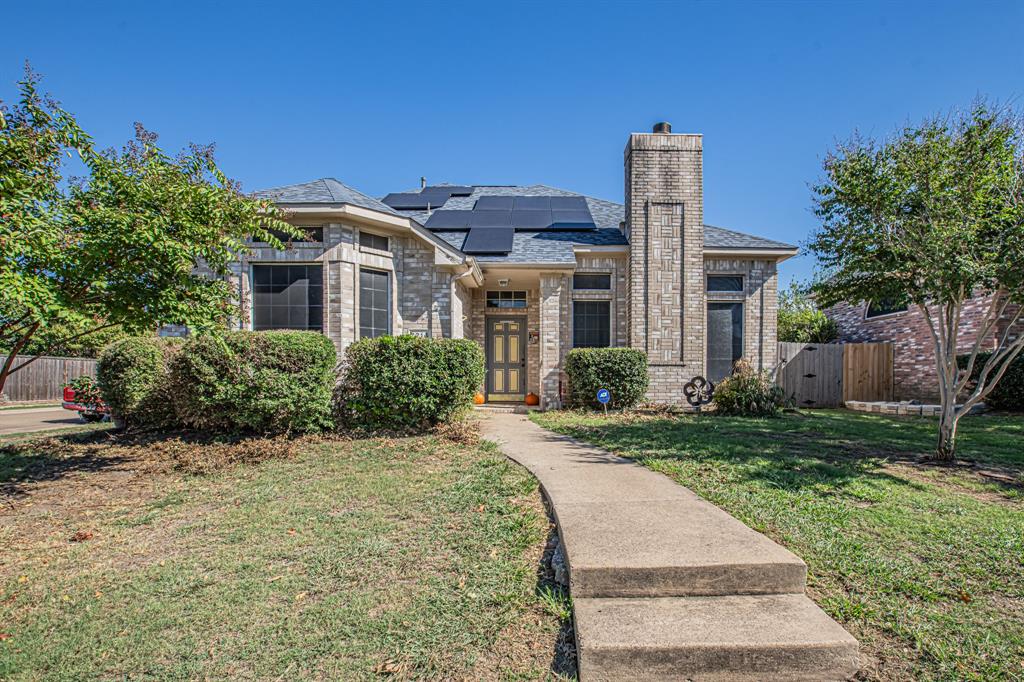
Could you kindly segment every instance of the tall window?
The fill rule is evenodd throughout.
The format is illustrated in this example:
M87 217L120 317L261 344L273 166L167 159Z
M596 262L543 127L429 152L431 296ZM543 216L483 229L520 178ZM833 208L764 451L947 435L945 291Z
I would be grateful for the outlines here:
M573 347L606 347L610 345L610 303L606 301L573 301Z
M359 313L360 338L374 338L390 334L391 303L390 288L390 277L389 272L360 268L359 294L360 298Z
M731 374L734 362L743 356L743 303L709 302L707 306L707 378L716 383Z
M290 329L322 331L322 266L299 264L256 264L252 266L253 288L253 330Z

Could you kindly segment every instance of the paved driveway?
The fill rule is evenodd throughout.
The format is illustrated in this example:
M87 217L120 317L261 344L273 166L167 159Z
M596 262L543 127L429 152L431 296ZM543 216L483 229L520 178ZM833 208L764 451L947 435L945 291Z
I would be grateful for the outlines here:
M83 424L77 414L59 407L41 407L37 408L11 409L0 410L0 435L62 428Z

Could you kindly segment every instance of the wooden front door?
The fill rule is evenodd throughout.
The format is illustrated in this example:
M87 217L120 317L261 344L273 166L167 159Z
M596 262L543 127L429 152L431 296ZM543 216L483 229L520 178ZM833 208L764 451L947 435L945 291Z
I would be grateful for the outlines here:
M525 399L526 359L526 319L521 317L488 317L486 321L487 327L487 379L486 384L488 401L521 401Z

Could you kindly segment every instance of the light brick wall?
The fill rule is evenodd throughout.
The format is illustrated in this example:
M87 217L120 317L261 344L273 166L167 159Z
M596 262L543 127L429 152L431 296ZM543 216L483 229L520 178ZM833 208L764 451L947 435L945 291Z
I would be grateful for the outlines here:
M567 348L565 342L571 284L571 276L558 272L542 272L540 276L539 301L540 361L541 407L545 409L553 409L561 406L562 369Z
M683 400L683 384L695 375L704 373L704 333L706 314L704 290L702 140L701 135L649 134L632 134L624 152L627 231L630 240L628 345L648 352L650 371L649 400L674 404Z

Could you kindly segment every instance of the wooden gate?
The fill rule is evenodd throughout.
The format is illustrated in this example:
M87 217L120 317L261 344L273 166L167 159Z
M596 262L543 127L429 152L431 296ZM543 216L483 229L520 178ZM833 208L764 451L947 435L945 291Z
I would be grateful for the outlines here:
M894 363L894 346L889 343L858 343L844 345L843 374L843 401L892 401L894 393L893 369Z
M832 344L808 344L785 342L779 344L779 358L781 365L778 372L777 381L784 390L787 398L798 407L838 407L842 405L843 353L844 345Z
M10 401L56 401L61 399L63 385L70 380L83 375L95 376L96 360L84 358L64 358L43 356L8 377L3 393L3 399ZM28 360L33 356L18 356L15 360L15 366ZM0 362L6 360L5 356L0 356Z
M893 401L893 372L894 350L891 343L815 344L780 342L777 382L784 390L787 398L797 407L841 407L847 400L868 401Z

